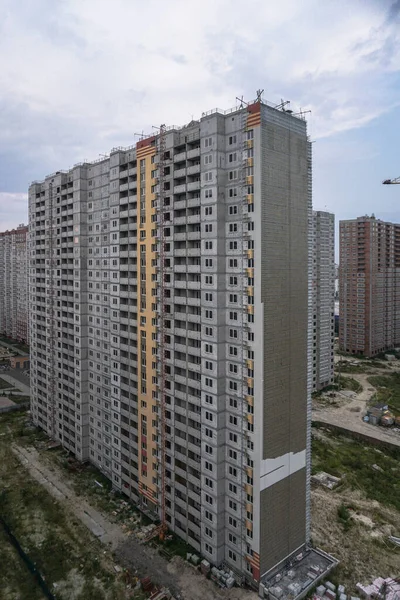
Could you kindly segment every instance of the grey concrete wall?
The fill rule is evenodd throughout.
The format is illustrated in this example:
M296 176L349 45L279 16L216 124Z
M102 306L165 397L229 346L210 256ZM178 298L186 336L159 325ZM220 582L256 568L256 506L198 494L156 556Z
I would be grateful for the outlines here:
M264 361L263 436L262 459L272 459L305 451L307 443L307 361L308 303L308 201L307 140L305 123L263 106L261 127L262 179L262 297L264 308ZM306 471L303 469L262 491L260 510L260 572L264 573L306 541Z

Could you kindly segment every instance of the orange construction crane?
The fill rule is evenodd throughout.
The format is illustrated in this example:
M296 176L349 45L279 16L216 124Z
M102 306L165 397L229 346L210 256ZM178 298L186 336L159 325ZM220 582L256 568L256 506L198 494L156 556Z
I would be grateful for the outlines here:
M396 184L400 184L400 177L393 179L388 179L383 181L382 183L385 185Z

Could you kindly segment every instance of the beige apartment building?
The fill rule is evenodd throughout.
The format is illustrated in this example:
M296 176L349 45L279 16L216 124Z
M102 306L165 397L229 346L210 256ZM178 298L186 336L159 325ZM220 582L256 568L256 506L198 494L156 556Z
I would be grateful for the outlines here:
M309 539L310 396L312 384L311 286L311 152L304 118L259 101L239 109L210 111L183 127L167 127L127 148L114 148L107 157L57 172L29 186L30 239L31 357L32 414L35 423L81 460L93 462L132 502L185 540L214 565L227 565L238 577L255 586L307 546Z

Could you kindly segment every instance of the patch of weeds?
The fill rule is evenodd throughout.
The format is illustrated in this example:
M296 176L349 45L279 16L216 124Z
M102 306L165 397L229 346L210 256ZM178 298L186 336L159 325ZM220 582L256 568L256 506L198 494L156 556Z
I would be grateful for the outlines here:
M327 441L313 437L312 442L312 472L325 471L337 477L345 476L346 486L355 489L362 489L367 498L376 500L385 506L392 506L400 511L400 483L397 470L400 458L400 449L382 447L380 453L376 452L374 448L369 446L354 439L336 435L332 432L326 432ZM330 438L336 441L334 445L329 442ZM382 471L376 469L372 465L378 465Z
M356 393L360 393L363 389L362 385L356 380L354 378L341 376L337 378L337 382L339 386L340 389L350 390L356 392Z
M353 523L352 517L348 507L342 502L340 506L338 507L337 512L338 519L342 524L343 526L345 531L349 530L351 527Z

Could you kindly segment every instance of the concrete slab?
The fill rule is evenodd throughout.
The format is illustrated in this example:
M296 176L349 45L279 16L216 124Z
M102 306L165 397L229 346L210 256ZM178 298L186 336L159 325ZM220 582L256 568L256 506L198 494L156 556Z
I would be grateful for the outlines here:
M16 405L16 403L9 399L10 398L0 396L0 408L8 408Z

